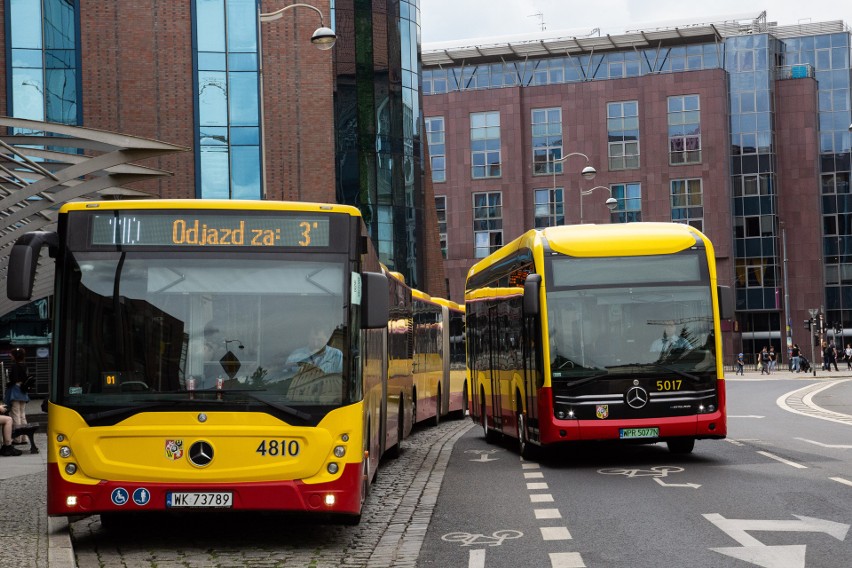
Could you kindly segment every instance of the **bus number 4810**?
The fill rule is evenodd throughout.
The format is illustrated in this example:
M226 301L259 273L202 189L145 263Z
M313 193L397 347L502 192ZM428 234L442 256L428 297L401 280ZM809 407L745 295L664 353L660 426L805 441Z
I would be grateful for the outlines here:
M296 457L300 452L300 445L298 441L294 440L287 441L283 439L281 440L272 439L270 440L262 440L255 452L263 456L267 456Z

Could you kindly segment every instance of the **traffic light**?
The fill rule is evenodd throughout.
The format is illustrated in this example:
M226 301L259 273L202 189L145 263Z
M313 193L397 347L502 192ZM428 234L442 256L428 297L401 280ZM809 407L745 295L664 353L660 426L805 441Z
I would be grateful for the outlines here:
M812 321L811 319L807 319L805 320L804 321L804 328L809 331L811 330Z

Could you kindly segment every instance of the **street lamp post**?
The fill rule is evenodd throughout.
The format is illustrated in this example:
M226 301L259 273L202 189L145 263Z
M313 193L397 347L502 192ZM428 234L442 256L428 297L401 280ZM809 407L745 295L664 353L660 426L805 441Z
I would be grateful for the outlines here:
M811 366L814 376L816 376L816 366L814 343L814 333L813 326L818 325L818 321L816 318L819 313L819 309L812 308L808 310L812 320L810 335L811 335L810 339L812 356L811 359Z
M618 205L617 199L613 198L612 195L611 188L606 186L601 186L599 185L586 190L580 190L580 224L583 224L583 197L592 193L598 189L604 189L608 191L610 196L605 202L610 211L614 210Z
M596 170L593 166L589 165L589 159L587 155L579 152L571 152L560 158L552 160L551 164L552 166L552 174L553 178L552 185L552 189L555 194L556 184L556 164L566 161L569 158L575 156L579 156L585 159L587 165L581 170L582 177L587 180L592 180L596 175ZM581 205L580 209L581 225L582 223L582 195L585 194L581 192Z
M257 16L258 77L260 97L259 106L259 120L261 148L261 173L263 177L262 186L262 198L267 199L266 153L265 136L265 123L263 77L263 64L261 23L274 21L280 19L286 11L296 8L307 8L317 13L320 18L320 26L312 33L311 43L321 50L330 50L336 42L336 35L333 30L325 26L323 13L315 6L303 3L295 3L271 12L262 13L259 2Z

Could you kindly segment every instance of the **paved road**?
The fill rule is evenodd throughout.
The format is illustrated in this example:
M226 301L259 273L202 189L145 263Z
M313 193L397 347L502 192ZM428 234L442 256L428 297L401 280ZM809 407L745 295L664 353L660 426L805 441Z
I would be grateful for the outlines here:
M447 457L458 437L472 425L466 420L445 422L437 429L420 430L404 444L407 450L399 460L384 465L371 495L361 526L352 528L333 527L324 529L318 538L303 527L266 527L256 538L263 541L263 534L280 536L283 552L272 553L261 548L251 557L235 554L234 537L240 535L238 528L217 521L208 530L221 531L221 539L201 544L179 541L167 548L177 550L168 559L144 552L131 541L129 547L117 548L102 537L98 517L76 521L72 527L75 539L73 547L64 519L47 519L45 500L45 470L46 434L36 434L36 442L42 453L33 455L26 453L19 457L0 457L0 536L5 554L0 555L0 568L66 568L115 565L111 560L114 553L119 561L126 550L134 550L125 565L154 566L215 566L274 565L277 558L300 558L293 565L300 565L305 558L315 566L394 566L413 565L431 518L431 512L440 488ZM824 420L837 420L833 413L852 417L852 380L834 383L834 379L852 379L852 372L841 369L840 373L817 371L818 382L833 383L825 391L813 386L788 401L790 408ZM803 388L813 382L814 376L781 371L769 377L747 370L745 377L727 376L734 382L800 378ZM158 545L174 540L174 534L157 533L160 539ZM217 565L219 547L232 555ZM333 539L332 552L327 554L325 537ZM38 414L37 402L31 415Z

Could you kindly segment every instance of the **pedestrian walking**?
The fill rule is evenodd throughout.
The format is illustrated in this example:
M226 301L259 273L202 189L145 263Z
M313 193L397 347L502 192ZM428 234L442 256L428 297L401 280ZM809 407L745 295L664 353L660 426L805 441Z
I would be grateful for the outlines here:
M847 344L845 349L844 356L847 363L847 370L852 370L852 344Z
M791 371L796 372L796 373L800 372L801 360L801 352L798 344L793 344L791 352Z
M759 360L761 375L765 373L765 374L770 375L770 359L769 350L765 345L759 355Z
M774 346L771 346L769 350L769 358L770 356L769 364L769 368L770 372L775 372L777 367L777 355L775 351Z
M736 366L737 366L735 374L744 376L744 355L741 351L737 357L736 362Z

